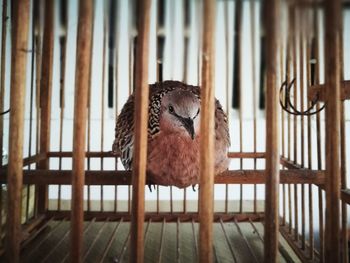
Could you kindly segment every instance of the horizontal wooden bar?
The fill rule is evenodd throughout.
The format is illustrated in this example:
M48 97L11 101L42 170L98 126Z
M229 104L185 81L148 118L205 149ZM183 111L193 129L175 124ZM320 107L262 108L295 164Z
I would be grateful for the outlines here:
M229 152L228 155L229 158L252 158L250 159L257 158L265 158L266 155L265 152ZM101 152L95 151L97 152L92 151L90 152L86 152L86 158L114 158L119 157L118 155L114 155L111 151ZM60 158L58 157L65 158L72 158L72 152L49 152L48 155L49 158Z
M346 190L342 190L341 193L341 197L342 201L343 201L348 204L350 205L350 189L344 189Z
M284 166L285 168L292 169L306 170L308 170L304 168L300 165L291 160L286 159L288 158L282 157L280 159L280 164Z
M95 152L93 151L89 152L86 152L85 154L85 158L113 158L120 157L115 155L110 151L103 152L97 151ZM49 152L48 155L49 158L60 158L58 157L65 158L72 158L73 154L72 152Z
M145 212L145 222L149 220L153 222L162 222L165 218L166 222L177 222L179 218L180 222L190 222L193 220L198 223L199 215L197 212L190 212L184 213L180 212L176 213L162 212L159 213L155 212ZM129 212L100 211L84 211L84 221L93 219L91 218L96 218L96 221L104 221L107 217L111 221L119 221L121 218L124 221L130 221L132 216ZM225 222L236 220L239 222L250 221L260 221L264 219L264 213L231 213L215 212L214 215L214 221L219 222L221 218ZM59 211L47 211L46 214L48 218L53 217L56 219L67 218L69 221L70 215L70 210L63 210Z
M316 84L318 85L313 85L309 88L308 97L309 100L312 100L318 97L318 101L325 101L325 85L323 84ZM341 100L349 100L350 98L350 81L348 80L346 80L341 82L340 95Z
M23 159L23 167L27 166L34 163L40 162L40 161L45 159L46 158L46 154L44 153L41 153L37 154L33 156L27 157ZM3 166L2 165L1 169L7 169L8 165L7 164Z
M266 157L266 153L264 152L229 152L228 155L229 158L245 158L249 159L260 158L264 158Z
M24 170L23 184L36 184L40 185L53 184L71 185L71 170ZM265 170L229 170L215 177L215 184L265 184ZM131 171L85 171L85 185L131 185ZM324 171L301 169L295 169L291 170L280 170L281 178L281 184L316 184L320 185L324 184L325 178ZM7 180L6 175L6 171L2 170L0 172L0 183L6 183Z

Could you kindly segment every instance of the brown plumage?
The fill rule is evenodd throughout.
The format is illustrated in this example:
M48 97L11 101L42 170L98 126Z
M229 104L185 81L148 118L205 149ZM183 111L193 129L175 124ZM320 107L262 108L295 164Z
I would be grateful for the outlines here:
M181 82L175 81L166 81L150 85L148 134L147 179L154 184L165 185L173 185L180 188L199 183L199 144L200 132L199 128L200 118L200 88L196 86L187 85ZM134 96L131 95L122 110L117 120L115 131L115 140L113 146L113 152L120 155L122 163L127 170L132 169L134 116ZM226 116L218 100L216 100L215 119L215 173L218 174L228 169L229 160L227 154L230 143L229 131Z

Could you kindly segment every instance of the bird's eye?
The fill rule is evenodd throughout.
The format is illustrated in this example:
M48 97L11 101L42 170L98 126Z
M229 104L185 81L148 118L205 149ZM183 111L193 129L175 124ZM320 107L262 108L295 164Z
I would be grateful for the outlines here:
M174 109L173 106L170 105L168 108L168 109L170 113L174 113Z

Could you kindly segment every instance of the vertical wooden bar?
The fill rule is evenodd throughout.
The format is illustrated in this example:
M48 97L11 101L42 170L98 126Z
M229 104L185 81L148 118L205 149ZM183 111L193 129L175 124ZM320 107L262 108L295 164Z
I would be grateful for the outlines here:
M3 7L2 18L2 24L1 47L1 62L0 83L0 112L4 111L5 86L6 52L7 25L7 0L3 0L3 4L2 9ZM4 166L3 165L3 142L4 120L4 116L0 114L0 154L1 152L0 159L0 167ZM4 185L0 184L0 236L2 236L2 227L1 227L3 223L3 212L4 208L3 203L3 186ZM0 246L2 246L2 241L0 241Z
M2 17L2 25L1 46L1 62L0 83L0 112L4 111L5 86L5 80L6 58L6 52L7 24L7 0L4 0L2 8L3 8ZM0 114L0 151L1 155L0 162L0 167L4 166L3 165L3 128L4 123L3 120L4 116ZM2 185L0 185L0 191L2 191ZM1 219L1 210L0 212L0 217ZM0 221L1 222L2 218Z
M83 242L83 195L85 176L85 169L84 165L85 161L86 129L88 93L91 56L92 29L93 15L93 0L79 0L79 9L77 47L75 90L74 112L73 151L72 191L71 234L71 262L82 262Z
M284 80L286 73L284 54L284 50L286 50L285 39L285 37L283 33L280 37L284 40L281 43L280 50L281 48L280 57L280 70L281 82L284 81ZM280 107L281 115L281 144L281 156L285 157L285 121L284 123L285 117L285 111L281 108ZM282 221L281 225L285 226L286 220L286 188L284 183L282 186ZM253 168L256 169L256 167ZM285 167L282 168L285 169ZM284 15L283 13L282 16Z
M42 65L44 65L41 69L40 92L40 154L48 154L50 147L50 139L51 105L52 81L53 54L54 36L54 1L47 1L45 4L45 15L43 40ZM47 210L48 204L48 185L38 186L38 212L43 213ZM49 159L47 158L39 162L38 169L49 169Z
M36 88L36 96L35 100L36 110L36 155L40 152L39 144L40 146L40 89L41 73L42 51L43 24L44 16L44 7L43 0L34 0L35 22L34 26L36 34L35 38L35 42L36 52L35 51L36 59L36 84L35 82ZM35 216L37 216L39 211L38 206L39 193L38 186L35 186L35 193L34 208ZM40 166L38 165L35 167L37 168Z
M279 0L266 0L264 8L264 28L266 31L266 59L267 79L266 102L266 179L265 202L265 237L264 254L265 262L277 262L278 248L278 233L279 221L278 217L279 195L279 135L278 129L279 125L278 110L278 90L279 82L277 84L279 59L279 17L280 12L279 8Z
M287 83L291 83L292 73L292 62L293 58L292 54L293 44L293 37L291 33L288 33L287 40L287 48L286 53L287 51L286 73L286 77ZM292 231L292 194L291 192L292 188L291 184L288 184L288 212L289 232L291 235ZM288 160L291 160L291 136L292 132L291 125L291 114L288 114L287 119L287 129L288 133L287 142L287 156ZM288 7L288 32L293 32L293 25L294 27L293 18L293 13L294 9L292 7Z
M340 200L340 180L341 176L340 161L340 79L341 75L340 56L340 37L342 33L341 28L342 20L340 0L327 0L325 3L325 70L326 102L326 220L325 243L325 262L339 262L340 260Z
M22 238L21 224L22 182L23 174L22 170L23 162L24 111L25 99L25 93L27 52L23 52L28 49L29 14L30 10L30 2L27 0L19 0L14 2L12 11L14 20L12 30L12 43L11 66L11 80L10 109L10 129L8 171L7 175L8 181L8 198L7 225L7 258L8 262L19 262L20 250L20 245Z
M315 75L314 84L320 84L320 62L319 64L320 59L319 48L320 43L319 32L319 20L318 9L316 6L313 12L313 25L315 36L313 45L314 51L314 56L317 62L315 66ZM318 203L319 225L319 233L320 247L319 251L320 257L320 263L324 262L324 227L323 194L323 190L318 186ZM321 112L316 115L316 137L317 167L318 171L323 169L322 157L321 136ZM320 103L316 103L316 110L320 110ZM315 0L316 3L319 0Z
M315 37L315 33L312 30L312 26L311 11L313 10L308 10L307 15L307 44L306 62L307 64L307 93L309 92L310 86L314 84L312 79L311 70L312 42ZM314 260L314 224L313 205L314 207L313 200L313 185L309 183L308 188L309 218L309 255L311 260ZM313 158L312 149L312 129L311 131L312 120L311 116L307 116L307 132L308 142L307 146L308 150L308 169L312 169L312 156ZM307 107L311 107L311 102L309 102Z
M60 26L63 34L60 38L60 50L61 54L60 65L60 118L59 141L59 151L62 152L63 142L64 119L65 107L65 81L66 71L65 73L66 65L66 59L67 37L67 25L68 21L67 14L68 10L67 8L68 2L65 0L61 0L60 5L61 3L61 7ZM61 185L59 185L58 188L57 211L61 210ZM62 156L59 159L59 170L62 170Z
M341 152L340 150L341 174L341 189L347 189L347 177L346 154L346 138L345 111L344 112L345 106L345 102L341 100L340 111L340 123L341 121L340 128L340 146ZM341 203L341 228L342 232L341 236L342 244L342 263L349 263L348 251L349 253L348 243L347 216L347 203L343 201ZM341 81L345 80L344 79L344 50L343 29L343 25L341 25L340 41L340 45L341 67L340 66Z
M256 28L255 24L256 18L255 19L256 8L256 4L255 0L250 2L251 32L251 39L252 45L251 43L252 61L252 75L253 97L253 138L254 136L253 143L253 152L256 153L257 149L257 94L257 89L256 64ZM257 186L258 185L254 184L254 194L253 192L254 198L254 211L256 214L257 210ZM254 158L254 164L253 169L257 169L257 160L258 159Z
M225 19L225 44L226 58L225 62L226 72L226 112L228 123L228 127L230 127L231 119L232 97L232 87L230 81L230 75L229 71L230 67L230 43L229 38L230 34L229 21L229 5L227 0L225 3L225 9L224 13ZM228 211L229 188L229 184L225 184L225 213L229 212Z
M292 50L293 54L293 74L295 79L294 90L294 94L293 102L295 107L298 107L298 91L297 87L300 82L300 79L298 79L298 70L297 55L298 41L297 43L298 38L297 33L298 35L297 18L299 8L297 7L292 8L291 20L292 38L293 46ZM299 223L298 218L299 220L298 195L298 184L294 184L294 237L297 242L299 238L298 232L299 234ZM296 165L298 162L298 124L298 116L293 115L293 146L294 144L293 151L293 160Z
M299 22L298 26L299 36L299 65L300 83L299 87L300 95L299 99L301 112L305 111L304 110L304 83L305 83L304 79L305 73L304 75L305 58L304 54L305 48L305 36L304 32L305 26L305 12L303 8L300 8L298 14L300 15L298 16ZM301 237L302 249L305 250L305 184L301 184ZM300 129L301 143L301 167L305 167L305 147L304 117L305 116L301 115L300 123L301 127Z
M200 149L200 181L199 196L200 204L199 209L200 231L199 256L199 262L212 262L213 258L213 228L212 224L213 220L213 195L214 173L214 94L215 90L214 86L215 72L215 44L214 40L215 32L215 24L216 4L214 0L205 0L203 11L203 36L202 40L203 46L202 56L201 99L201 117L200 128L201 132Z
M148 112L149 89L148 84L148 71L149 49L150 14L151 12L151 0L140 0L137 2L138 6L138 19L137 23L138 31L136 56L135 89L134 132L135 136L133 162L133 174L132 183L133 187L132 196L132 210L131 233L131 262L143 262L144 258L144 237L143 226L144 222L145 184L147 153L147 134Z

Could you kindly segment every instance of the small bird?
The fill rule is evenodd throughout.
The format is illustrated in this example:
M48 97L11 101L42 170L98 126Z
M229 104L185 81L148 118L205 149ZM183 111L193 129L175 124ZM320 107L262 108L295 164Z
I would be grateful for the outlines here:
M199 183L199 160L200 122L200 87L188 85L178 81L165 81L150 85L149 102L148 139L147 166L147 180L149 183L167 186L175 186L182 188ZM134 134L133 136L134 124L134 95L131 95L126 103L117 119L115 131L115 139L113 145L113 153L120 156L122 162L126 170L131 170L132 166ZM230 142L229 130L226 115L217 99L215 105L215 174L219 174L228 169L229 161L227 154Z

